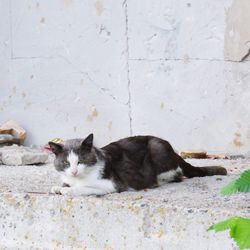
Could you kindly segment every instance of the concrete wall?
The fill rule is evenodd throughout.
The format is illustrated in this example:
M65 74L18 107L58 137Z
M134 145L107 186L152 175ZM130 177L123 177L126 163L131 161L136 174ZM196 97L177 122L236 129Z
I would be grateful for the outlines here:
M31 1L0 0L0 124L9 119L17 120L28 132L27 144L43 144L53 137L69 138L82 137L91 132L95 132L97 145L101 145L125 136L140 134L153 134L169 140L176 149L200 149L231 152L246 152L250 148L250 62L248 57L250 36L249 31L250 22L249 18L250 4L249 0L192 0L188 1L174 0L56 0Z

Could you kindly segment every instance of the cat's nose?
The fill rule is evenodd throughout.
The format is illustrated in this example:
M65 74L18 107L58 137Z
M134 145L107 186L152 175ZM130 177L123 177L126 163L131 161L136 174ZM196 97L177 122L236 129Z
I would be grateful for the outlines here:
M73 176L76 176L78 172L76 168L75 170L72 170L71 172Z

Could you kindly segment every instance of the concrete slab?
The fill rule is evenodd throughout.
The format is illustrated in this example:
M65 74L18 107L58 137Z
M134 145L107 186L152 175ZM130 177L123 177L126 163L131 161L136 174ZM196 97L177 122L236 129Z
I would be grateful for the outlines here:
M248 126L250 118L250 113L247 109L250 96L250 89L245 88L250 80L250 74L245 74L250 67L250 62L244 62L239 66L231 62L224 63L216 61L211 62L205 61L195 61L190 62L165 60L167 61L134 61L130 63L131 95L131 113L134 134L152 134L168 140L175 149L180 150L200 150L241 154L249 151L250 143L250 134Z
M11 118L17 120L26 130L28 135L26 145L34 144L43 145L55 137L68 138L84 137L89 133L94 132L102 145L130 134L129 113L129 93L127 79L127 55L126 32L126 20L123 0L93 1L86 0L82 1L75 1L65 0L52 3L48 0L41 2L26 2L22 4L15 0L11 2L5 0L0 3L1 20L0 25L0 53L1 57L0 78L1 89L0 94L0 109L1 113L0 124ZM11 44L11 53L7 53L9 44ZM7 54L7 59L3 56Z
M229 171L229 175L200 178L187 179L180 183L171 183L156 189L137 192L128 192L108 195L101 198L93 197L66 197L47 194L51 186L59 183L58 176L51 163L43 166L24 166L20 167L6 166L0 166L0 223L1 227L0 234L0 249L144 249L163 249L180 250L193 249L205 250L237 249L227 233L215 233L205 231L211 224L232 216L241 216L250 217L250 194L238 194L228 197L224 197L219 194L220 188L236 177L241 172L249 166L250 160L242 159L240 160L189 160L192 164L201 165L224 165Z
M183 1L165 0L159 0L156 5L154 0L145 0L143 5L138 1L129 0L128 3L128 16L129 26L128 33L129 39L130 57L136 59L147 59L151 60L168 59L186 59L190 58L197 59L207 59L224 60L224 31L226 27L226 10L232 5L232 0L225 0L221 1L211 0L205 3L198 0L191 0L187 2Z

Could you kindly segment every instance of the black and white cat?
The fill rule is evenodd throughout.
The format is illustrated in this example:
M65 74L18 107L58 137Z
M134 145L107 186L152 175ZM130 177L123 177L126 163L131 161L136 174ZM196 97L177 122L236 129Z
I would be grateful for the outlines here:
M226 169L218 166L200 167L195 167L185 161L176 153L168 142L162 139L151 136L137 136L126 138L110 144L100 149L93 145L93 134L91 134L85 139L79 139L67 140L63 145L49 142L52 151L56 156L54 163L56 170L60 172L63 186L54 186L51 190L52 193L67 195L102 195L115 192L120 192L130 190L138 190L156 187L162 182L177 182L181 181L183 176L188 178L218 175L227 175Z

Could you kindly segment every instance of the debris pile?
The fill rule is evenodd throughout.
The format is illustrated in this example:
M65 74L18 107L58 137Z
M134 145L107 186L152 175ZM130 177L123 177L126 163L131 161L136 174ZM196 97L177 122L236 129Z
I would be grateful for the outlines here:
M16 122L12 120L7 121L7 122L0 126L0 164L17 166L18 165L28 165L45 163L48 159L48 154L39 149L35 148L22 146L26 138L26 131Z
M12 120L9 120L1 126L0 127L0 144L1 146L5 146L9 145L18 144L18 145L23 144L26 137L26 131L16 122Z
M242 159L246 157L244 155L240 155L222 154L214 154L208 153L205 151L182 151L180 154L180 156L184 159L192 158L197 159L228 159L232 160L235 159Z

